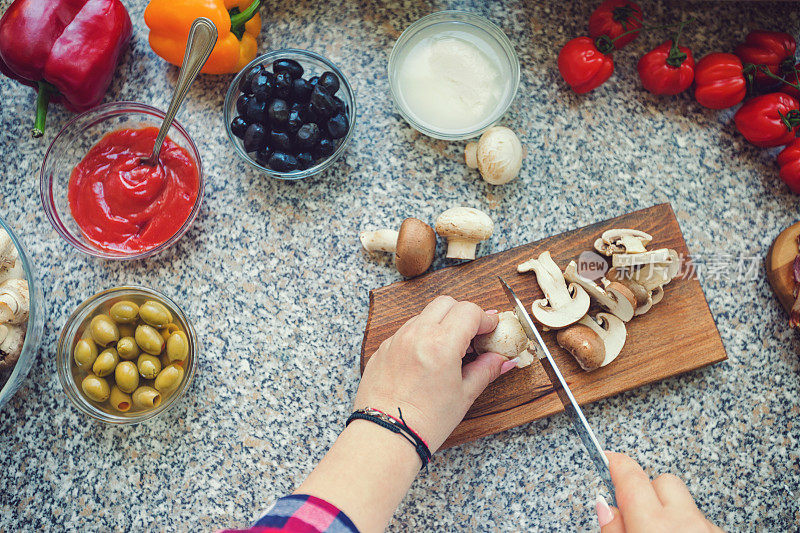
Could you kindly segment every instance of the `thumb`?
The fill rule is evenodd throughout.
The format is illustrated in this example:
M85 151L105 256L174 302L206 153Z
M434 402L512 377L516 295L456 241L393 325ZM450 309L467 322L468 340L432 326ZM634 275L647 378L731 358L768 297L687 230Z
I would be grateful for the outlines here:
M488 352L480 355L473 361L463 367L462 371L463 385L465 393L470 400L470 403L474 401L486 387L500 375L502 364L509 361L503 356L493 352Z

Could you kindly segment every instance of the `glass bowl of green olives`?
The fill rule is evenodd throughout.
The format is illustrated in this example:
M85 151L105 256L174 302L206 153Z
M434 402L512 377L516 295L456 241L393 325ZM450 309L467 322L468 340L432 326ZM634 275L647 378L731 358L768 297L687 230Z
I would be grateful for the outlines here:
M79 410L95 419L112 424L130 424L144 421L168 410L185 394L194 377L199 346L193 326L176 303L160 292L140 286L124 286L110 289L96 294L80 304L67 321L61 333L57 348L56 361L59 379L67 395Z

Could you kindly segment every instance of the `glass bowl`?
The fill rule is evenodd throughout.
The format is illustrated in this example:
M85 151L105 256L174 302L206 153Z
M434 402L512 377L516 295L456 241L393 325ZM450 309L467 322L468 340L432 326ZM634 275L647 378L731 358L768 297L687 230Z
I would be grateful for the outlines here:
M81 303L68 319L61 332L57 346L56 364L59 380L68 397L79 410L97 420L111 424L133 424L149 419L167 411L185 394L194 378L199 350L199 342L195 331L191 323L177 304L162 293L140 286L125 286L109 289L98 293ZM189 341L189 352L184 367L184 376L181 384L166 397L157 408L141 412L115 412L87 399L73 374L73 349L93 315L101 308L107 308L117 301L126 299L145 300L155 300L166 306L172 313L175 321L185 332ZM76 374L83 374L76 370Z
M196 201L187 219L177 232L165 242L142 252L130 253L102 250L85 238L72 216L68 200L68 188L72 170L98 141L106 134L116 130L127 128L160 127L166 114L162 111L144 104L122 101L101 105L75 117L67 123L54 139L47 151L40 173L40 196L47 218L59 234L76 249L88 255L108 259L121 259L132 260L148 257L167 249L186 233L199 212L204 190L204 176L199 152L188 132L175 120L168 134L169 138L187 151L196 163L199 173L199 187Z
M298 180L310 177L322 173L335 163L343 154L353 135L356 122L356 110L355 95L349 81L339 68L328 59L314 52L298 49L282 49L269 52L256 58L243 68L233 80L227 92L224 104L224 121L227 134L237 154L250 166L274 178L285 180ZM279 172L261 165L251 157L244 149L242 140L235 136L231 130L230 123L238 114L236 107L236 102L241 92L241 87L253 67L261 65L268 67L275 61L280 59L292 59L300 63L305 71L304 76L309 75L313 76L321 74L325 71L330 71L336 74L340 81L340 89L336 95L344 101L349 115L349 127L348 132L332 155L308 169L289 172Z
M27 323L27 330L20 356L14 368L7 376L7 380L4 384L0 384L0 411L21 386L27 375L31 369L38 354L44 322L43 297L39 283L32 264L22 245L12 230L1 218L0 226L7 232L16 248L28 284L30 303L29 315Z
M512 43L500 28L485 18L471 13L453 10L447 10L434 13L420 19L411 25L400 35L391 52L388 64L388 74L391 94L397 110L410 125L425 135L439 139L452 141L473 138L478 136L498 121L507 111L516 95L520 81L520 64ZM399 65L408 50L420 40L453 31L459 31L472 34L485 43L499 59L502 64L498 65L502 74L508 77L503 96L493 112L487 118L470 128L449 130L438 129L417 116L408 107L399 86Z

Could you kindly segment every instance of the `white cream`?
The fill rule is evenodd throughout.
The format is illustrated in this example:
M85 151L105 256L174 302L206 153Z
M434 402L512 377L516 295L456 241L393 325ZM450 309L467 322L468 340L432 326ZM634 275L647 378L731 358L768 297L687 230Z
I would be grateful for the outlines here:
M478 36L464 32L448 32L447 34L422 38L410 48L398 66L398 89L407 109L419 123L439 131L452 131L467 130L478 125L489 118L503 102L508 80L501 71L498 58L491 49L477 41Z

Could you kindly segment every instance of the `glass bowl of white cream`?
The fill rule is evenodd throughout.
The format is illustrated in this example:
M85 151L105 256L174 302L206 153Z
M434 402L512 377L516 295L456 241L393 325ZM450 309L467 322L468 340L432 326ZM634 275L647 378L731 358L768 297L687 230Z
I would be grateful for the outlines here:
M397 40L389 58L388 72L392 96L400 114L417 130L431 137L447 140L458 140L476 137L499 120L505 113L515 97L520 79L519 60L511 42L499 27L482 17L471 13L451 10L438 12L422 18L407 28Z

